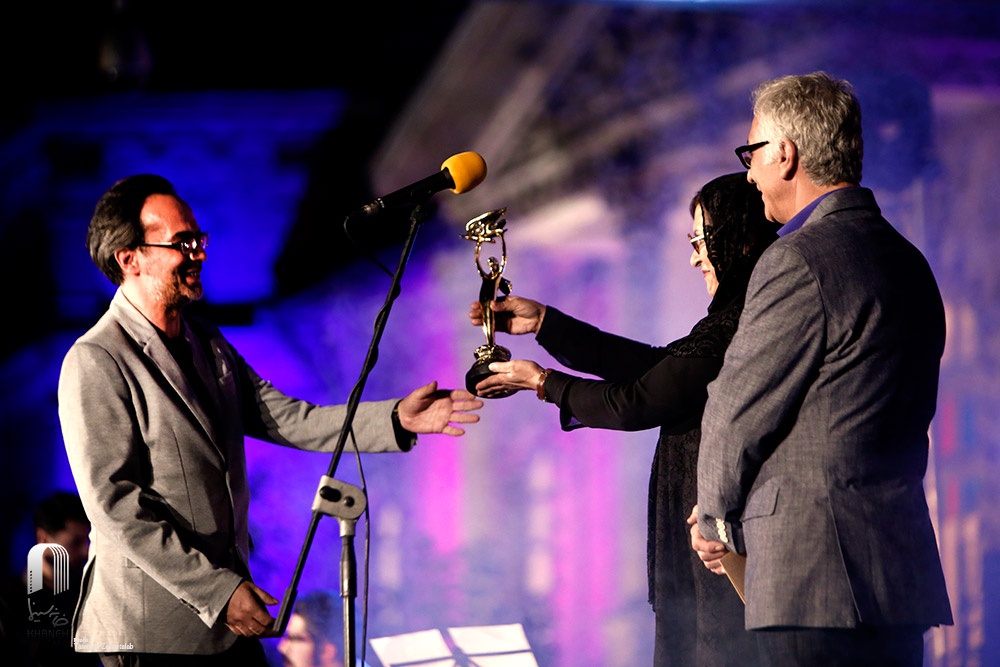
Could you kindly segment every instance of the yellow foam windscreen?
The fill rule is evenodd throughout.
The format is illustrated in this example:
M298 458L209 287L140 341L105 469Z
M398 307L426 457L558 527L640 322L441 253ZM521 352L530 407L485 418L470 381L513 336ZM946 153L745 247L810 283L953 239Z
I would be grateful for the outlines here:
M442 165L442 170L447 169L455 186L451 191L457 194L467 192L482 183L487 173L487 166L482 156L474 152L464 152L449 157Z

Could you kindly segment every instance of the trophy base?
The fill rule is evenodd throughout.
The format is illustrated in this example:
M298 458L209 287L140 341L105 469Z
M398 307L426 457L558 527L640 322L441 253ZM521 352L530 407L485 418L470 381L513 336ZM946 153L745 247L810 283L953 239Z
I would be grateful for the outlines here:
M509 350L499 345L483 345L474 352L477 360L466 374L466 387L469 392L477 396L476 387L482 381L495 373L488 368L491 363L508 361L512 358ZM512 389L497 392L482 398L502 398L511 395L517 391Z

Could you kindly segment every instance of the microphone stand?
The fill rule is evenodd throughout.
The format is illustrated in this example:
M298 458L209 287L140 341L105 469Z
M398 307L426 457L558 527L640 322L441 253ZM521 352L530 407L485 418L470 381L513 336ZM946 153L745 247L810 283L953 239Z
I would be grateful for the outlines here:
M327 474L322 478L312 506L312 517L291 582L285 593L274 624L277 636L284 635L297 594L297 588L319 523L323 515L335 517L340 523L342 543L341 570L341 595L344 607L344 667L356 667L354 600L356 596L356 568L353 544L355 522L368 504L362 489L333 479L346 443L367 379L378 358L378 347L393 303L400 293L401 279L415 240L417 231L425 216L420 204L415 204L410 216L410 229L399 259L385 303L376 318L374 333L359 378L348 400L345 417Z

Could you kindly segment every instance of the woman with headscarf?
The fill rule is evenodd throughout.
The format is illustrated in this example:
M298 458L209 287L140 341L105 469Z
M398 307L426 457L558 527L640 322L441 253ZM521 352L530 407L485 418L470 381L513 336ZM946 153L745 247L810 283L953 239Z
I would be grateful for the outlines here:
M693 224L691 266L702 271L711 300L707 314L688 335L661 348L609 334L536 301L515 296L492 302L497 330L513 334L535 333L537 342L565 367L604 378L593 380L542 367L533 361L519 359L490 365L494 374L475 387L480 397L516 390L535 390L540 398L558 406L563 430L585 427L632 431L660 427L660 435L650 477L647 550L650 600L656 616L655 665L754 665L758 651L753 637L744 630L743 605L726 578L709 573L690 546L686 520L696 501L696 473L701 417L707 398L707 385L718 375L727 348L737 328L751 272L761 254L776 237L774 224L766 220L760 193L740 173L719 177L706 184L690 203ZM474 325L482 325L482 307L475 302L469 315Z

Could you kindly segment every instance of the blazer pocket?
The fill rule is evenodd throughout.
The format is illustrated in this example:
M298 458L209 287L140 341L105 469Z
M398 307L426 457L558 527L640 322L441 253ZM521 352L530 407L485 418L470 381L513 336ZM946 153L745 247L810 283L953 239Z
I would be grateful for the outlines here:
M779 491L779 487L776 480L770 480L762 485L761 487L752 491L749 496L741 520L744 522L751 519L774 515Z

